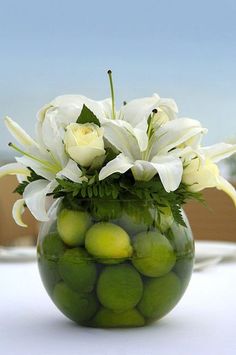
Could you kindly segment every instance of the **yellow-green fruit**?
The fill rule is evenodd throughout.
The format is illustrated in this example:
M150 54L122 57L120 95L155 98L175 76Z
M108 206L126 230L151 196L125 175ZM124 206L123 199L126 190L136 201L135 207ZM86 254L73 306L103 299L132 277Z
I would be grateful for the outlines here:
M131 309L124 312L118 313L116 313L111 310L102 307L98 311L95 316L91 321L91 325L95 327L109 328L122 327L137 327L142 326L146 323L143 317L137 310L138 309Z
M94 261L91 260L91 256L86 252L84 248L80 247L76 247L78 248L68 249L59 260L58 265L59 272L62 278L69 287L76 291L83 292L91 292L94 286L96 279L96 267Z
M147 318L160 318L170 311L177 303L181 296L181 284L179 278L172 272L162 277L158 278L149 279L144 286L143 296L138 306L139 311Z
M149 232L143 232L136 235L133 240L134 254L132 261L133 264L139 272L146 276L155 277L162 276L170 271L173 267L176 261L176 256L174 251L170 243L166 237L157 231L151 231Z
M62 312L64 314L69 318L74 321L80 323L88 320L92 318L97 311L98 303L94 294L78 293L70 289L64 282L59 282L56 286L53 293L53 300L56 305Z
M38 265L41 278L46 289L49 295L51 295L53 290L55 286L61 279L61 277L58 270L58 265L57 261L54 261L49 258L48 258L43 255L39 255L38 260Z
M57 229L59 234L61 238L67 245L72 246L80 246L84 244L85 234L88 229L92 223L90 215L87 212L83 211L72 210L66 209L62 209L58 215L57 224Z
M132 249L129 236L122 228L117 225L110 223L105 222L101 222L93 225L86 233L85 246L88 252L102 261L102 259L120 259L132 256Z
M97 295L101 304L105 307L112 310L116 312L123 312L129 309L134 308L141 298L143 290L143 284L140 275L131 265L125 264L110 266L103 269L98 280L97 285Z
M66 248L65 244L63 242L58 234L59 233L53 232L45 236L42 242L42 248L38 247L39 252L49 259L52 260L57 260L64 252Z
M61 279L58 269L58 260L63 254L66 248L65 244L64 244L57 232L51 232L43 238L42 242L43 243L39 242L37 250L38 254L38 263L40 274L46 289L49 294L51 294L55 286Z

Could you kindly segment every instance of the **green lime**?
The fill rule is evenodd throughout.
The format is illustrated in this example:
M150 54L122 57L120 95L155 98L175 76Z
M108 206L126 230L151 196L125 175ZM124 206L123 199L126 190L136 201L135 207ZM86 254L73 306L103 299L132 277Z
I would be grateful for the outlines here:
M176 261L176 257L173 249L170 243L167 238L158 231L152 231L148 232L143 232L136 235L133 240L134 254L132 261L133 264L139 272L146 276L152 277L156 277L161 276L169 272L173 267Z
M57 232L52 232L54 233L50 233L43 238L42 244L42 248L40 248L39 247L39 252L40 250L41 249L41 253L46 257L52 260L57 260L64 252L66 248L65 244L63 242Z
M91 292L94 286L96 279L96 267L94 262L85 250L83 247L77 247L79 248L68 249L59 260L58 265L59 271L62 278L69 287L76 291L83 292Z
M62 312L64 314L69 318L74 321L79 323L84 322L88 320L93 317L96 312L98 305L96 298L94 294L78 293L72 290L64 283L60 281L56 286L53 293L53 300L56 305Z
M61 279L61 277L59 273L58 268L57 262L46 258L44 255L39 255L38 260L38 265L41 278L46 289L50 296L55 286Z
M60 212L58 216L57 223L57 227L59 234L61 238L67 245L72 246L79 246L84 244L85 234L87 230L92 224L90 215L86 211L71 210L63 208Z
M130 309L124 312L118 313L116 313L111 310L102 307L98 311L95 316L91 321L91 325L95 327L109 328L122 327L135 327L142 326L146 323L142 315L135 309Z
M185 290L190 280L192 273L194 262L194 261L193 257L189 256L191 257L185 257L181 259L177 260L177 261L173 270L177 275L180 279L182 286L183 291Z
M98 258L99 258L102 263L102 259L120 259L130 257L132 253L132 248L130 242L129 235L119 226L112 223L102 222L93 225L86 233L85 246L88 252Z
M38 257L38 264L41 278L46 289L49 294L51 294L55 286L61 279L58 270L57 262L66 249L65 245L59 236L57 232L52 232L47 234L38 245L37 251Z
M126 264L117 265L109 266L105 267L101 273L97 283L97 294L100 301L103 306L116 312L122 312L135 307L141 298L143 290L143 284L141 278L139 274L131 265Z
M139 311L147 318L160 318L170 311L176 304L179 299L181 295L181 284L179 278L172 272L162 277L150 279L145 283L144 288L143 296L138 306Z
M123 213L121 217L118 219L117 223L131 236L141 232L147 231L148 227L148 225L146 225L143 223L135 220L130 216L125 213Z

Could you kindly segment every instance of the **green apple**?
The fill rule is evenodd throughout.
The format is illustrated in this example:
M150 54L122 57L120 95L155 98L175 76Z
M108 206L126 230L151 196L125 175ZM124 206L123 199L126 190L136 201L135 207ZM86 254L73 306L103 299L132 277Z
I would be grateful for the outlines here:
M172 269L175 264L176 260L176 256L172 246L166 237L156 230L156 231L143 232L136 235L133 240L134 254L132 261L133 264L139 272L146 276L155 277L162 276L167 273Z
M154 278L147 280L145 284L142 298L137 307L138 309L144 317L156 319L160 318L170 311L177 303L181 296L181 284L179 279L175 273L171 272L166 275L162 277L158 278Z
M85 246L88 252L99 259L101 263L103 258L105 263L111 259L121 259L130 257L132 254L132 247L130 243L130 239L126 231L119 226L115 224L106 222L101 222L96 224L95 224L87 231L85 241Z
M142 326L146 323L143 317L139 312L137 309L130 309L124 312L118 313L116 313L111 310L102 307L98 311L95 316L91 321L91 325L94 327L110 328L121 327L137 327Z
M103 269L98 280L97 285L97 295L101 304L105 307L112 310L116 312L123 312L129 309L134 308L141 298L143 290L143 285L142 280L139 273L131 265L125 264L118 265L108 266Z
M69 246L79 246L84 245L85 234L88 229L92 223L90 215L85 211L71 210L65 208L60 211L57 220L57 229L60 236L63 241Z
M64 283L60 281L55 287L53 294L53 300L55 304L62 312L64 314L69 318L74 321L79 323L83 323L87 321L94 316L97 310L98 303L94 294L78 293L72 290Z
M69 287L76 291L83 292L91 292L94 287L96 279L96 267L94 262L85 250L85 249L81 247L76 248L68 249L59 260L58 265L59 272L62 278Z

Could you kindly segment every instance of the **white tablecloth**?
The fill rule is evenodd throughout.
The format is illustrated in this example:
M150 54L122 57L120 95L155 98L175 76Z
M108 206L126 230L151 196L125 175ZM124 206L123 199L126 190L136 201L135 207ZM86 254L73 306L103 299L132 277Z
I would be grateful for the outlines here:
M94 355L185 355L236 355L236 264L222 264L194 274L189 287L181 301L173 311L162 320L153 325L142 328L119 330L107 330L86 328L80 327L65 318L56 308L50 300L43 287L35 263L17 263L13 264L0 263L0 354L5 355Z

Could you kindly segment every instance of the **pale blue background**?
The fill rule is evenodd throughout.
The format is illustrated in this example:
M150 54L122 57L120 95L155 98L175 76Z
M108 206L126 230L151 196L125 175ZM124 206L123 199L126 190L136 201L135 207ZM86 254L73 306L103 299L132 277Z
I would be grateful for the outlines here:
M50 0L30 1L7 0L1 2L0 23L0 117L9 114L32 133L35 120L35 114L40 107L57 95L67 93L81 93L99 100L109 95L109 91L106 70L113 69L118 102L140 96L150 96L154 91L165 97L172 97L176 99L181 115L199 119L210 129L206 141L210 144L221 140L225 140L236 135L236 1L187 0L139 1L77 1L73 0L61 1ZM7 151L7 144L11 138L5 129L1 118L0 125L0 155Z

